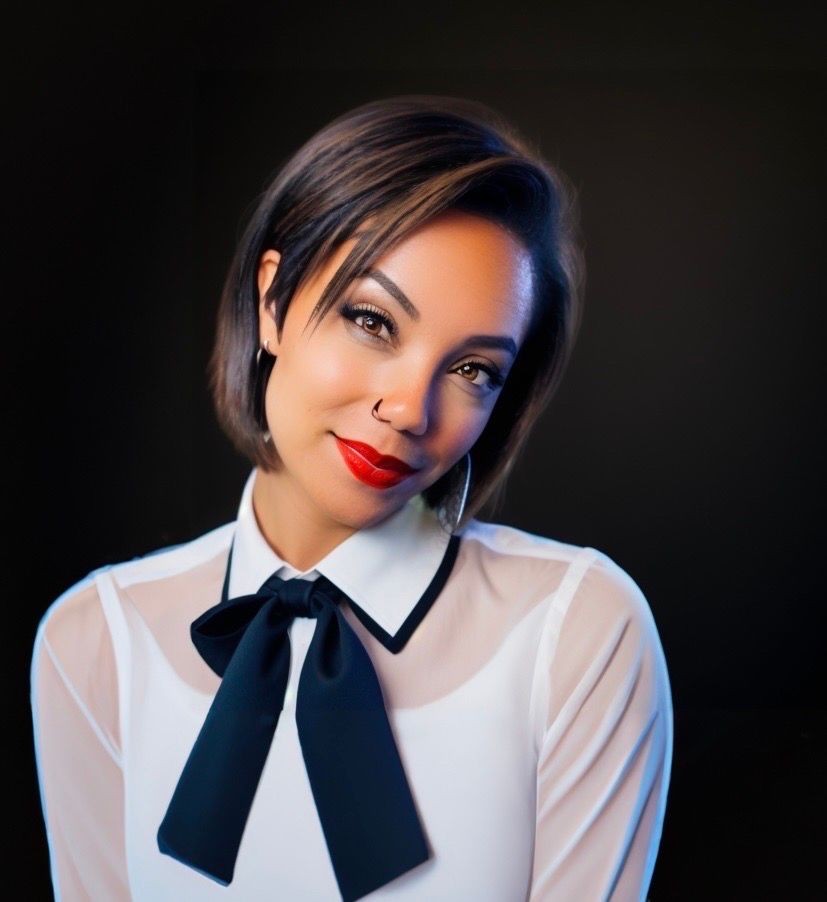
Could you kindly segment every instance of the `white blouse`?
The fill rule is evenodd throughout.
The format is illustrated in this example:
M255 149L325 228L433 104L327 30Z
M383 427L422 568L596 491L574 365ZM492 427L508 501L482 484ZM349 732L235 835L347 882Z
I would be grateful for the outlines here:
M323 573L353 599L340 608L369 653L383 690L389 721L433 857L363 898L406 900L491 900L644 900L649 887L661 836L671 769L673 720L670 684L660 639L648 603L634 580L605 553L473 518L451 541L419 494L383 523L355 532L309 571L299 572L279 558L260 531L252 503L255 468L244 485L237 518L195 539L91 572L50 604L39 623L31 663L31 699L38 777L56 899L73 901L341 900L304 765L295 722L295 691L316 620L297 616L290 625L291 665L285 701L242 838L233 881L226 887L158 850L157 830L220 682L191 642L190 623L219 601L232 541L229 596L255 593L270 575L313 580Z

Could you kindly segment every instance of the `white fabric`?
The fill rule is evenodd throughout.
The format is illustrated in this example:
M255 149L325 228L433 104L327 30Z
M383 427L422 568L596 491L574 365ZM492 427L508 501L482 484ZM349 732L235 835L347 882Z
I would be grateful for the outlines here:
M647 600L631 577L605 553L474 519L463 529L459 552L446 585L400 652L393 654L344 604L341 610L368 650L383 688L390 721L433 857L365 898L494 902L510 900L645 900L662 832L672 760L673 718L669 678L659 637ZM287 696L239 850L234 880L227 888L158 851L156 834L179 776L220 682L192 646L188 625L219 601L231 539L235 536L229 595L255 592L269 575L314 579L323 572L392 637L413 609L439 566L448 539L418 495L385 523L353 534L310 571L299 572L279 558L260 532L252 503L253 469L243 489L237 519L188 542L94 571L52 602L39 623L31 663L31 698L37 766L56 899L67 900L326 900L340 899L303 763L295 722L295 692L315 620L297 617L290 626L291 662Z

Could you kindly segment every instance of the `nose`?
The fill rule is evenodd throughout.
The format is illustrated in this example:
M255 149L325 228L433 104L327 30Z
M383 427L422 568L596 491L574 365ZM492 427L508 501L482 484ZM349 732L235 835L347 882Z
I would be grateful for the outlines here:
M424 375L418 378L409 367L401 372L391 387L386 383L382 401L379 407L379 416L390 423L396 431L405 431L418 435L425 434L429 424L432 388L431 381Z

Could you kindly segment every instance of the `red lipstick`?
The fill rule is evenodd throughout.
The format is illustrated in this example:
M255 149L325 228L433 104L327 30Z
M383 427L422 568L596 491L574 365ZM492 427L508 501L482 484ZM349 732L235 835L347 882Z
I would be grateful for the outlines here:
M343 439L334 434L340 453L353 474L362 481L376 488L387 488L397 484L417 470L393 455L384 455L368 444L350 439Z

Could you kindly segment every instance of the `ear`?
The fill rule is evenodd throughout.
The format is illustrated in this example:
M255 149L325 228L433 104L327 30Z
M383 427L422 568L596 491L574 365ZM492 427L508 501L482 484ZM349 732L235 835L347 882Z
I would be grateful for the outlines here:
M259 263L258 276L259 306L259 346L263 347L265 340L269 340L269 349L272 354L278 354L279 340L277 333L275 319L275 300L266 301L266 293L271 286L280 261L280 253L274 249L267 249L262 255Z

